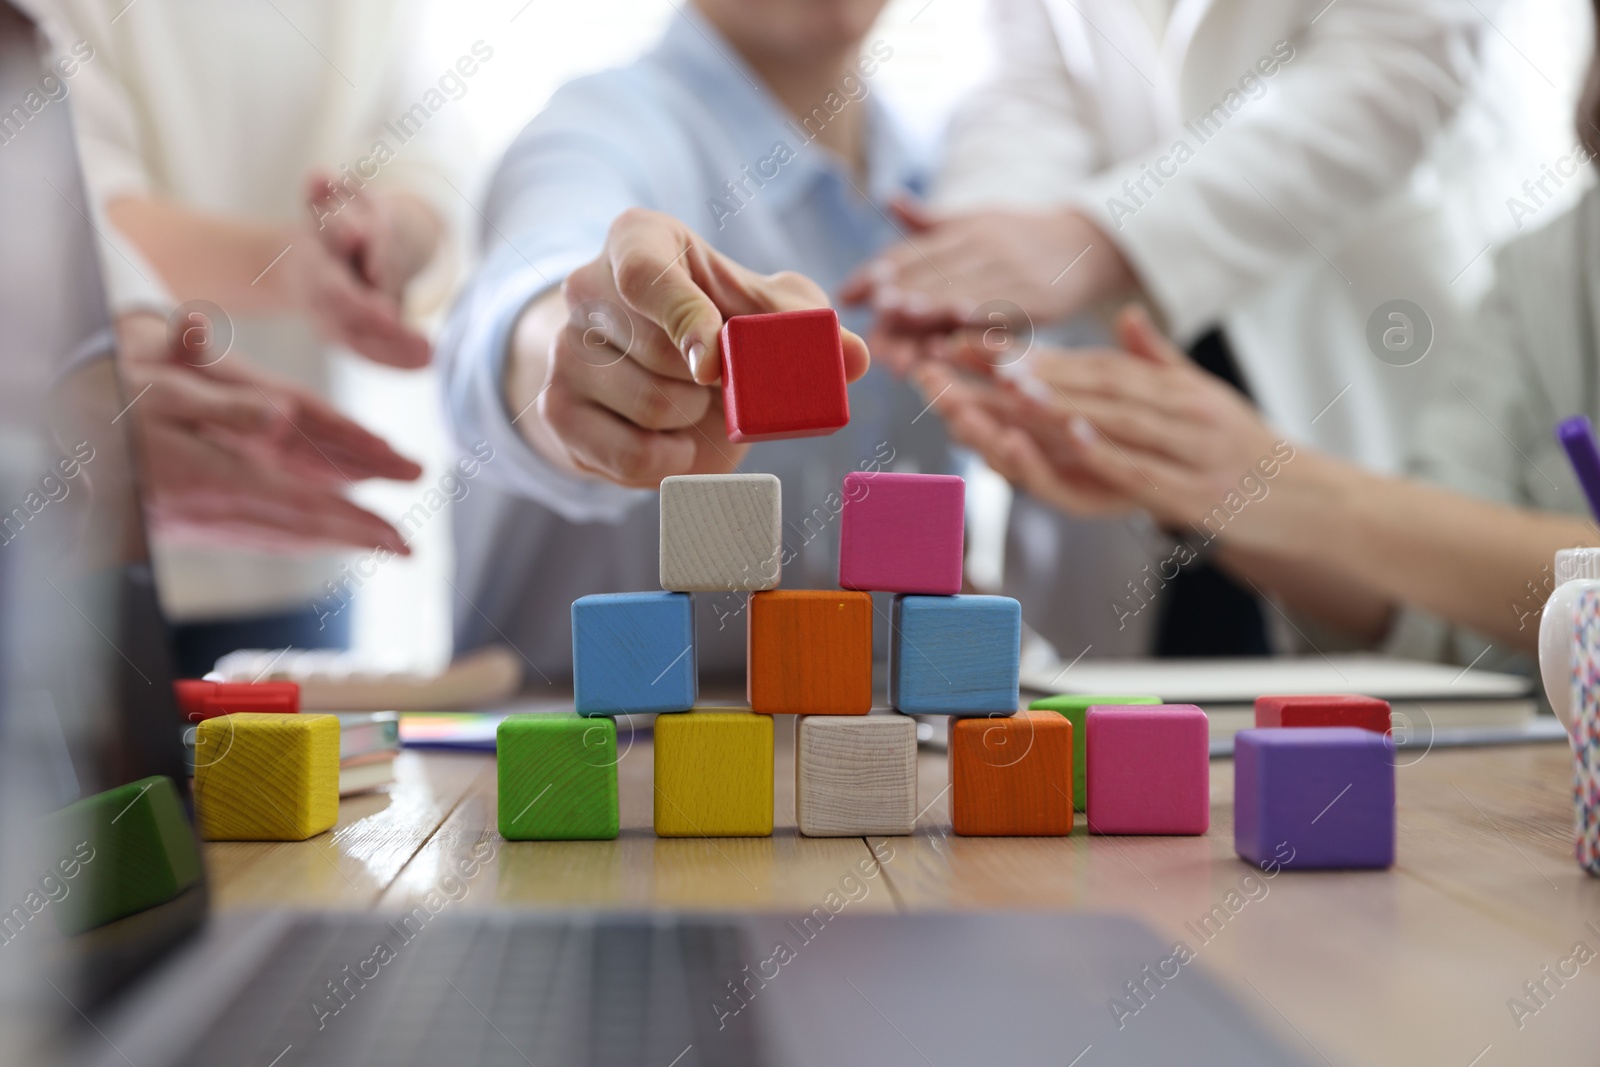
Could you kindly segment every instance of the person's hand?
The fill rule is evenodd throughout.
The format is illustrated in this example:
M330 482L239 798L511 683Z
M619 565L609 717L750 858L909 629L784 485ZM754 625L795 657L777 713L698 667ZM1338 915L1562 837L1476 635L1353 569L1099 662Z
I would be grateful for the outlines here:
M418 199L403 192L364 189L352 191L338 184L330 173L315 170L306 179L305 196L322 243L337 257L354 265L363 282L399 302L408 283L429 264L438 243L441 227L433 211Z
M828 307L826 295L815 283L797 273L758 274L726 258L675 218L634 208L614 220L601 255L568 276L559 295L533 307L520 319L507 377L507 399L519 420L534 405L539 416L523 431L546 458L570 470L591 474L621 485L653 488L669 475L728 472L735 468L746 447L727 440L720 387L720 329L728 316ZM841 331L847 381L861 378L870 364L866 344L850 331Z
M414 201L399 195L384 195L337 186L327 174L316 171L307 179L305 194L309 220L289 234L289 249L284 258L291 299L308 314L323 336L379 363L405 368L421 367L428 362L432 349L426 337L403 321L402 300L405 286L430 260L438 239L437 219Z
M371 477L412 480L422 469L311 393L250 368L236 353L215 361L205 349L210 340L196 329L171 334L158 315L135 312L117 320L119 363L141 447L140 455L152 525L165 540L281 551L321 550L333 545L387 549L402 555L410 553L402 536L386 521L346 500L342 493L351 483Z
M1230 494L1250 496L1250 486L1271 478L1295 454L1236 390L1198 367L1158 332L1143 310L1129 309L1118 316L1118 338L1126 352L1036 353L1028 360L1032 373L1047 391L1031 397L1010 382L960 379L948 363L928 364L917 369L915 381L948 421L953 436L980 452L994 469L1032 495L1079 515L1105 514L1137 506L1171 527L1204 522ZM1246 509L1229 528L1234 536L1246 536L1265 509Z
M932 360L918 365L910 377L931 407L943 417L951 439L974 450L998 473L1020 490L1078 517L1108 517L1139 509L1140 500L1099 479L1077 459L1080 444L1071 438L1071 409L1068 404L1034 399L999 376L966 376L948 361ZM963 349L953 353L953 362L975 364Z
M1134 286L1134 274L1114 241L1086 216L1071 210L1035 211L992 210L935 217L910 204L898 203L893 209L912 236L860 267L840 290L844 303L870 304L879 317L871 336L874 352L886 357L895 373L906 373L918 352L918 339L966 326L983 326L979 313L989 301L1005 301L1037 324L1064 320L1099 300Z

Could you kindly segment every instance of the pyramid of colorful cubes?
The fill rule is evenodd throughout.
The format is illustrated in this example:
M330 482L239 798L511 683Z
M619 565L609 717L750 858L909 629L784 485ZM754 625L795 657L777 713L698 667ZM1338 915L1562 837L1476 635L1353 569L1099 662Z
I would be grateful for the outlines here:
M499 732L500 830L509 839L609 838L619 832L615 715L654 713L654 827L659 836L760 836L773 829L773 715L798 715L796 764L797 820L802 834L821 836L910 833L917 814L915 712L1008 718L1017 710L1020 606L1009 598L959 595L962 571L964 487L959 477L863 472L845 478L840 523L840 586L837 590L782 590L781 485L771 474L668 477L660 486L660 591L586 596L572 605L574 714L508 717ZM1015 813L1011 822L961 824L971 832L1044 833L1029 815L1039 798L1059 822L1052 786L1066 791L1066 832L1071 830L1071 726L1051 715L1037 729L1052 740L1007 773L1003 752L985 785L957 785L958 794ZM747 591L748 709L699 708L692 594L707 591ZM873 592L896 593L892 608L890 701L896 710L873 714ZM971 771L986 760L983 735Z
M796 823L809 836L908 835L918 816L916 715L950 715L948 761L953 829L966 836L1070 835L1079 809L1093 834L1200 835L1210 828L1208 717L1195 706L1162 704L1155 696L1054 696L1018 713L1021 606L1007 597L961 595L964 485L957 477L886 473L852 473L843 482L838 590L782 590L781 485L769 474L668 477L660 487L660 591L582 597L572 605L574 714L508 716L499 732L499 830L510 840L607 839L619 831L617 715L654 712L654 829L662 837L766 836L774 829L774 715L796 715ZM1394 855L1394 773L1387 704L1361 697L1263 697L1257 704L1257 728L1237 735L1235 838L1240 856L1261 866L1332 867L1388 866ZM747 591L748 708L698 708L693 602L695 591ZM889 710L873 713L873 592L890 592Z
M1067 835L1074 828L1075 810L1086 810L1091 831L1107 833L1199 834L1210 821L1206 716L1195 707L1159 705L1154 698L1051 698L1019 714L1020 604L1009 597L962 595L964 482L953 476L861 471L843 479L838 590L782 590L781 484L770 474L675 476L660 484L660 591L586 596L572 604L574 714L508 717L499 734L500 830L509 839L610 838L619 832L615 715L654 713L654 828L659 836L761 836L772 832L775 715L798 715L795 774L797 827L811 837L909 834L918 814L915 715L950 715L948 762L953 829L962 835ZM711 591L747 592L747 709L699 708L692 594ZM872 713L874 593L889 593L888 710Z
M961 595L964 485L957 477L880 472L851 474L843 480L838 590L782 590L781 485L771 474L668 477L660 487L660 591L586 596L572 604L574 714L508 716L499 732L499 830L510 840L607 839L619 831L617 715L654 713L654 829L662 837L766 836L774 826L774 715L798 715L795 774L797 827L809 837L910 834L918 813L915 715L950 715L948 761L953 829L962 836L1069 835L1081 810L1091 834L1204 835L1210 822L1209 733L1205 712L1148 696L1053 696L1019 713L1020 605L1009 597ZM1240 857L1262 866L1369 867L1393 864L1394 774L1388 704L1364 697L1261 697L1256 728L1237 735L1235 838ZM695 591L747 591L748 708L699 708L693 603ZM873 713L873 592L890 592L889 710Z
M1205 712L1148 696L1050 696L1019 713L1020 604L1004 596L962 595L965 486L960 477L887 472L847 474L841 488L838 589L782 589L782 486L767 473L669 477L660 484L659 591L584 596L572 604L574 713L507 717L498 735L499 825L510 840L607 839L619 833L617 715L654 714L654 832L663 837L765 836L774 828L774 715L796 715L796 811L799 831L812 837L910 834L918 815L916 715L949 715L948 769L953 828L961 835L1067 835L1081 810L1092 834L1205 834L1210 821L1209 734ZM1255 729L1239 734L1237 851L1252 863L1284 863L1281 844L1287 840L1295 866L1385 865L1393 856L1393 765L1387 705L1362 698L1262 698ZM727 435L736 442L829 434L850 420L837 317L827 309L730 318L721 337ZM693 595L698 592L747 593L747 708L699 707ZM873 713L873 620L883 613L888 623L888 709ZM874 604L873 593L894 594L886 614Z

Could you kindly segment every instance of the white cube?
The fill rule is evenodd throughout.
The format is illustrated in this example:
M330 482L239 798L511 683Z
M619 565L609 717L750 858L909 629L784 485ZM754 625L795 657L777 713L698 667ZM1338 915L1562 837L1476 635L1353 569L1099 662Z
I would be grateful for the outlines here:
M892 712L863 715L808 715L799 717L796 756L796 818L801 834L813 837L884 835L911 835L917 815L917 744L915 719Z
M782 529L780 480L772 474L678 475L664 479L660 486L660 584L664 590L677 592L756 591L777 588L781 577Z

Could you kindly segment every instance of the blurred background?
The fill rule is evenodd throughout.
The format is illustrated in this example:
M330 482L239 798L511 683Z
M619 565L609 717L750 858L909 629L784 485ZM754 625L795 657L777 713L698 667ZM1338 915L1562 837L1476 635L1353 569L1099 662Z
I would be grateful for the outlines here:
M479 204L494 164L505 147L562 83L574 77L624 63L652 46L678 7L663 0L588 0L578 5L536 0L462 2L429 0L424 37L431 51L421 62L442 72L480 38L495 54L470 81L467 93L437 114L432 122L459 124L474 154L472 188L461 190ZM869 84L894 106L915 138L931 152L953 103L983 75L989 51L984 39L984 5L978 0L894 0L876 32L895 52ZM412 543L413 556L390 561L362 583L354 604L352 649L376 661L401 667L442 666L449 654L450 521L446 510L424 525ZM393 371L362 359L342 359L336 380L340 404L380 435L405 442L407 452L428 468L421 481L408 484L369 482L356 489L356 500L391 519L410 507L450 460L434 371ZM467 221L476 240L482 228L482 218L470 213Z
M454 125L472 153L470 186L460 191L476 205L481 201L492 167L507 144L565 80L628 61L652 45L679 6L664 0L585 0L579 5L540 0L429 0L423 37L429 50L419 62L441 73L480 39L495 51L460 97L431 120ZM1454 210L1481 214L1508 235L1516 230L1506 202L1575 144L1570 117L1593 36L1588 5L1580 0L1516 0L1495 13L1485 45L1488 62L1501 69L1497 93L1480 112L1522 125L1535 124L1524 142L1538 147L1527 156L1509 151ZM953 104L1004 57L993 54L982 0L892 0L874 34L894 50L869 86L891 104L919 145L932 153ZM361 584L354 602L353 648L365 657L396 667L440 666L448 657L450 534L447 510L423 525L413 542L414 556L390 561ZM436 481L451 454L442 424L434 371L396 372L363 360L345 359L335 377L340 404L377 433L406 443L406 450L428 468L417 484L366 482L355 493L357 501L394 520ZM975 579L1000 574L999 538L972 530L981 550L969 567ZM1592 170L1587 168L1523 225L1539 225L1576 199ZM1468 265L1456 284L1480 290L1490 281L1488 255ZM475 241L481 242L482 221L473 206L464 215ZM1005 487L980 482L971 491L1004 500ZM1004 506L982 510L1004 516Z

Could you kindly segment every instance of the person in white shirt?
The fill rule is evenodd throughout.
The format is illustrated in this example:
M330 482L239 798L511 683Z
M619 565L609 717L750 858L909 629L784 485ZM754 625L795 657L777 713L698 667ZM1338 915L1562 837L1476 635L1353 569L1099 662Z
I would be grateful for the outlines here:
M956 122L930 211L905 210L910 239L863 269L844 293L880 311L872 350L903 369L913 354L896 341L958 326L985 300L1004 298L1039 329L1082 317L1108 301L1140 295L1199 364L1241 388L1288 434L1379 470L1399 471L1409 440L1410 416L1444 362L1392 355L1372 343L1370 323L1399 299L1438 352L1455 345L1478 280L1467 268L1487 268L1486 247L1513 225L1485 177L1503 159L1537 161L1548 145L1529 146L1528 123L1491 107L1509 73L1539 79L1514 52L1503 72L1483 45L1510 5L1449 0L993 0L1001 61L992 82L976 94ZM1208 572L1202 563L1163 595L1168 616L1184 608L1183 586ZM1197 604L1186 614L1215 635L1216 605ZM1059 553L1075 569L1091 566L1079 554ZM1090 326L1082 340L1106 336Z
M1075 515L1107 515L1140 508L1188 536L1151 569L1151 593L1199 556L1210 555L1229 573L1358 645L1468 665L1528 669L1512 655L1537 649L1538 614L1552 586L1551 563L1556 550L1600 543L1583 496L1552 432L1557 421L1578 411L1600 419L1590 335L1600 300L1593 273L1600 264L1600 195L1592 190L1574 211L1505 250L1501 263L1520 270L1502 275L1482 322L1482 337L1462 352L1448 387L1418 413L1422 436L1408 479L1380 473L1288 439L1232 388L1198 367L1159 333L1141 308L1123 313L1118 351L1037 352L1036 374L1056 392L1036 399L1007 384L980 384L930 360L911 373L958 440L978 450L995 469L1036 498Z
M340 576L338 545L405 551L405 538L388 523L342 499L344 488L366 476L413 478L421 471L316 398L330 389L331 353L338 347L402 369L427 364L431 345L405 314L444 296L457 262L449 239L464 204L452 184L463 155L450 118L437 116L493 50L483 43L444 73L422 70L415 57L417 5L386 0L288 0L268 5L216 5L194 0L60 0L58 15L94 49L72 84L82 157L92 194L103 214L109 294L125 343L125 371L136 386L162 384L132 410L145 437L159 432L164 409L203 389L238 419L276 421L296 446L313 439L314 457L276 457L251 469L258 494L234 494L228 506L240 532L231 548L196 547L165 536L156 546L163 604L176 622L183 670L196 672L233 647L334 647L347 641L349 614L316 610ZM213 452L178 458L221 489L246 459ZM192 517L214 542L218 516L192 513L193 494L157 530L182 529ZM247 359L263 363L276 387L261 391ZM183 358L175 359L155 340L158 327L171 335ZM228 429L212 424L209 439L225 439Z
M1137 308L1124 310L1118 321L1119 350L1035 351L1032 374L1047 387L1031 397L1013 382L998 381L984 360L952 355L985 375L960 374L952 363L926 361L911 373L958 439L980 451L993 467L1036 498L1076 515L1102 515L1140 507L1188 536L1157 568L1155 581L1165 582L1196 553L1210 553L1232 573L1277 597L1285 608L1368 646L1467 665L1530 669L1556 550L1600 544L1594 516L1553 429L1575 413L1600 420L1600 365L1595 352L1595 324L1600 312L1600 190L1590 186L1576 205L1497 251L1496 280L1458 344L1444 353L1445 379L1417 410L1407 479L1371 471L1307 444L1255 411L1240 394L1190 362ZM1577 164L1591 164L1600 148L1600 55L1595 55L1577 109Z

